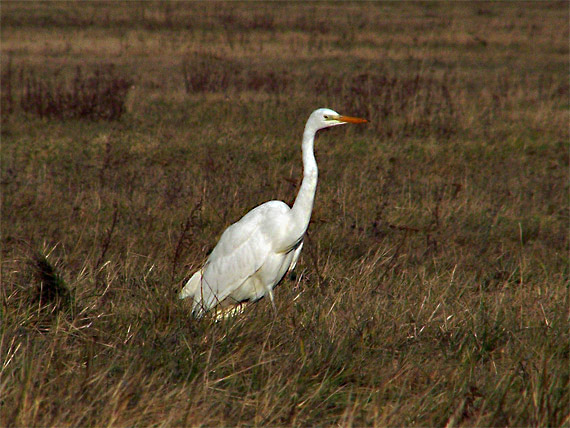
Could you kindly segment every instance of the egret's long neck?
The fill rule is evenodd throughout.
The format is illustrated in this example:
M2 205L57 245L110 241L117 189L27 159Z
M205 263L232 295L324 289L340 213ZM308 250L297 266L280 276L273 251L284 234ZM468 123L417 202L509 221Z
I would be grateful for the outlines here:
M302 147L303 165L303 172L304 174L301 186L292 208L292 213L294 221L294 226L295 234L301 237L305 232L309 224L314 201L317 184L318 174L318 170L314 154L314 140L316 131L311 127L307 126L304 131Z

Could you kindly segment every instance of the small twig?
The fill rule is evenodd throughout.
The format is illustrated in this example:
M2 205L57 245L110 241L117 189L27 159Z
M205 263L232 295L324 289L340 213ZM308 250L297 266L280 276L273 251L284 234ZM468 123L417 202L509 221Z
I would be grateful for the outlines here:
M102 249L101 254L95 266L95 270L99 268L103 262L107 251L110 245L115 228L117 223L119 211L118 213L118 203L115 201L113 204L114 209L113 216L110 228L109 228L105 237L102 243Z
M311 245L307 245L309 254L313 263L313 265L318 281L318 286L320 289L322 282L323 284L324 280L322 276L318 267L318 261L314 250L312 246ZM310 244L310 236L308 230L305 234L305 236L308 242L306 243Z
M190 228L192 223L191 215L190 214L181 228L182 230L180 235L176 246L172 263L171 280L173 281L180 254L183 246L183 242L185 238L186 234Z
M393 229L395 229L407 232L418 232L422 231L418 228L404 225L399 225L389 224L388 226Z
M187 232L190 230L193 225L193 219L194 215L198 209L202 206L202 199L200 199L194 207L184 223L181 228L182 230L177 243L174 254L172 263L171 278L172 282L174 280L175 274L180 256L182 252L184 240L185 240Z
M387 276L389 270L394 266L396 258L399 254L402 247L407 238L408 234L407 232L411 231L415 232L419 230L413 228L407 229L399 229L401 230L405 230L406 232L400 241L393 254L389 260L384 271L378 280L378 284L376 286L372 291L377 291L381 284L383 279ZM390 227L394 227L391 224Z
M106 135L104 143L104 152L102 164L98 172L99 184L101 188L105 186L106 182L106 173L110 166L111 162L111 149L112 151L111 139L109 135Z

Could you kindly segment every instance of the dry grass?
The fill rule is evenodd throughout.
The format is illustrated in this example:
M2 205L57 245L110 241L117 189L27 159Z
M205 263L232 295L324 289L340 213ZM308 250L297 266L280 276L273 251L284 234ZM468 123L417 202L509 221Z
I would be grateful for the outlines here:
M3 63L2 84L2 262L0 362L0 419L5 426L283 425L562 426L569 425L569 163L568 6L563 3L419 3L123 3L11 3L2 4L2 59ZM175 299L181 284L204 259L224 228L256 205L270 199L294 200L301 176L300 140L303 124L311 109L322 106L371 119L369 126L336 129L319 136L316 146L321 178L307 243L296 273L276 290L277 316L264 300L237 318L219 323L191 320L189 308ZM116 100L122 113L102 122L97 115L75 115L72 104L60 103L59 114L43 116L39 97L24 109L20 100L27 93L19 69L48 85L54 98L68 96L78 65L86 79L112 64L114 76L135 84Z
M97 66L91 75L85 76L80 66L76 67L75 74L71 80L67 81L59 76L59 71L55 71L51 76L38 77L35 72L28 72L23 67L18 70L13 70L10 56L7 63L2 72L2 108L6 115L12 114L18 107L22 112L34 114L40 117L46 117L63 119L78 118L97 120L118 120L125 110L125 103L131 82L126 78L116 75L112 66ZM19 75L15 83L15 75ZM14 91L13 87L19 88Z

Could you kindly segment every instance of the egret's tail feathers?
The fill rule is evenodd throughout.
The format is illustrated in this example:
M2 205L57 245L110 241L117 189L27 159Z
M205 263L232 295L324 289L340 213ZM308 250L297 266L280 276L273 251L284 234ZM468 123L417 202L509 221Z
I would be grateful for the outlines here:
M178 295L179 299L184 299L188 297L193 297L199 289L200 287L202 277L202 273L201 268L191 277Z

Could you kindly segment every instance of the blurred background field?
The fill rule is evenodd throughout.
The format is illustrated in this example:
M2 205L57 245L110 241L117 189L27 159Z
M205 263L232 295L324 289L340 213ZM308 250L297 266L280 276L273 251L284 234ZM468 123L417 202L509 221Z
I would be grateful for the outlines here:
M569 385L569 31L567 3L411 2L251 2L3 2L1 6L1 168L2 220L1 253L0 424L8 426L283 425L562 426L570 424ZM175 298L177 292L214 246L223 229L258 204L274 198L293 202L302 176L300 144L305 119L318 106L371 120L367 126L338 128L319 135L316 148L320 179L309 235L294 277L286 279L276 290L277 314L264 299L238 318L219 323L191 320L189 306Z

